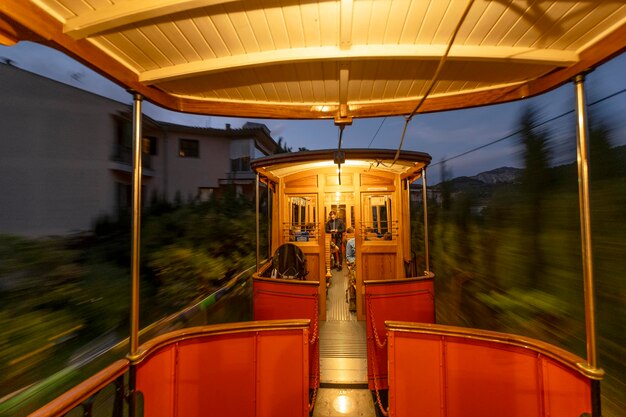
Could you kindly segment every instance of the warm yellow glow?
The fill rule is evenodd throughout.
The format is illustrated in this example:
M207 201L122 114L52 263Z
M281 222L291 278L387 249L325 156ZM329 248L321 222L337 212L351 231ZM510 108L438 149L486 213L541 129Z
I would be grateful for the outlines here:
M297 172L311 171L334 167L337 168L337 166L331 158L330 160L292 163L290 162L273 166L263 167L273 175L279 178L288 176ZM348 159L341 164L341 170L344 174L348 169L348 173L352 169L357 168L357 169L361 168L366 170L372 167L372 161L359 159L360 160ZM399 164L396 164L392 167L382 168L383 170L398 173L403 171L403 165ZM382 169L379 165L378 169Z
M339 413L343 414L347 414L351 412L354 408L354 402L349 396L345 395L338 395L333 402L333 408Z

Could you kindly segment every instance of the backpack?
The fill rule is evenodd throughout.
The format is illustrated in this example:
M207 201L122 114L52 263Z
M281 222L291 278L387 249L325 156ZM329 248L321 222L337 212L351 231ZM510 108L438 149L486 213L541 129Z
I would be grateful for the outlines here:
M272 262L273 268L271 276L273 277L285 279L295 279L304 280L308 272L306 266L306 257L300 248L293 244L289 243L286 243L277 248L272 258Z

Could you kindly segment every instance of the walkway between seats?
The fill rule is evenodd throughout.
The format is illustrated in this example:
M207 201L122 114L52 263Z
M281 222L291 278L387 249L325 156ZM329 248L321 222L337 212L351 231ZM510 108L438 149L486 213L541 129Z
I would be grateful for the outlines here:
M327 301L326 322L322 322L320 326L320 377L321 387L318 391L313 417L356 416L375 417L374 405L371 394L367 387L367 355L365 322L356 320L356 313L350 312L346 301L347 275L347 268L342 271L332 271L331 285L328 290Z

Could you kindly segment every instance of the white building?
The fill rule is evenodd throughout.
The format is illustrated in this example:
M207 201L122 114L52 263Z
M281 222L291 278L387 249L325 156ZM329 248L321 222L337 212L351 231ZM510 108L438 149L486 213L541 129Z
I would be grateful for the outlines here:
M0 64L0 233L33 236L57 235L90 230L96 218L103 215L115 216L119 210L129 207L131 195L132 163L130 106L46 78L6 64ZM184 202L190 199L206 199L212 193L231 185L240 193L253 193L254 177L249 168L250 159L276 152L278 147L265 125L248 123L242 129L224 129L189 127L160 122L144 117L143 131L144 141L143 195L145 204L155 194L172 202L178 195Z

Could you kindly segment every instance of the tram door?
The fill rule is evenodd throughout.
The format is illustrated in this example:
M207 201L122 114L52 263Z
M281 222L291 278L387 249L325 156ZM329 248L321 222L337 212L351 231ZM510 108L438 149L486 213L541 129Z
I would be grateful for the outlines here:
M331 193L326 193L324 207L324 227L330 216L330 212L333 211L336 213L336 217L344 222L346 231L350 228L355 229L355 208L354 193L350 192L335 192Z

